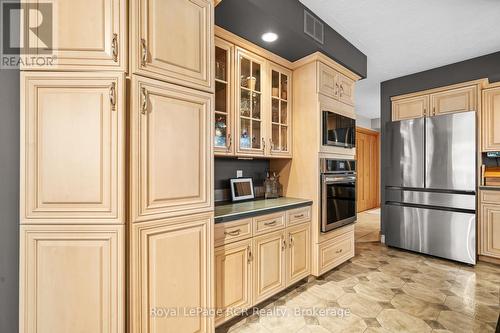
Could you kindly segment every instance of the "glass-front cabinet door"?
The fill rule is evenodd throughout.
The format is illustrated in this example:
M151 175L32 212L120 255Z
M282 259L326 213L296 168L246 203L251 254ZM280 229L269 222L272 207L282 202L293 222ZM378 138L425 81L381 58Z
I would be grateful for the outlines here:
M232 77L233 45L217 37L215 39L215 96L214 135L214 153L217 155L230 155L234 154L233 136L232 89Z
M237 71L235 83L237 87L235 116L237 132L237 154L264 155L266 146L265 137L263 98L262 96L265 70L265 60L250 54L241 49L237 49Z
M271 107L270 132L269 140L270 146L269 151L271 155L287 156L291 156L291 82L291 72L276 65L271 65L270 70L271 86L270 84Z

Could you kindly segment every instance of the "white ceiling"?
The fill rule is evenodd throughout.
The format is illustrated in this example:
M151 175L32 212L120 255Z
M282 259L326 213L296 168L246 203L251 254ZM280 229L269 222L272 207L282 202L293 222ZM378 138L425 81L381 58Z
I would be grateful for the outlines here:
M500 0L321 0L299 0L364 53L368 56L368 78L358 83L356 87L356 112L368 118L380 118L380 82L405 75L500 51Z

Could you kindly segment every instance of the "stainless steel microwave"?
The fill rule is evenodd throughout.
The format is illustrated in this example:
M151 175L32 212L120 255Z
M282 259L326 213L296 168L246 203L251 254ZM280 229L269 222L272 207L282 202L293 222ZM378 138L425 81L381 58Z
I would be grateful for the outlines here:
M322 118L323 128L322 133L323 145L330 146L334 146L348 148L354 148L355 146L356 124L354 119L333 112L327 111L323 111L323 120Z

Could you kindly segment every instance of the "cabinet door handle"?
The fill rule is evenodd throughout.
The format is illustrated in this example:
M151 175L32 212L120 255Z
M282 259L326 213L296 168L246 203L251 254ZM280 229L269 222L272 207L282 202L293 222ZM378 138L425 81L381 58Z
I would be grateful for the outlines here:
M266 143L264 138L262 138L263 151L264 150L265 152L266 147Z
M289 233L289 246L290 248L293 247L294 242L293 237L291 233Z
M427 114L427 111L425 107L424 109L424 116L428 115Z
M116 84L117 83L113 82L110 87L109 91L109 95L110 99L111 109L112 111L116 111Z
M276 225L277 221L276 220L272 220L274 221L266 222L263 224L266 226L272 226Z
M142 103L141 104L141 112L143 115L147 114L148 99L147 92L146 88L142 87L141 92Z
M274 145L272 139L273 138L269 138L270 148L269 146L270 154L274 148L275 150Z
M252 253L251 248L249 245L247 248L248 257L247 255L247 263L250 264L250 261L251 263L253 256L252 258Z
M112 45L112 53L114 62L118 62L118 34L116 33L113 34Z
M282 235L281 239L282 237L282 251L285 251L286 247L286 241L284 237Z
M341 84L340 87L340 97L342 97L343 96L344 90L343 84Z
M339 94L339 84L337 83L335 83L335 87L334 96L338 96Z
M229 151L231 149L232 143L232 138L231 134L228 134L228 143L227 150Z
M146 66L146 65L148 58L148 52L147 48L146 41L143 37L141 40L141 48L142 52L141 61L142 66Z
M224 233L225 235L234 236L238 236L240 234L241 230L242 229L236 229L238 230L228 231L230 232L225 231Z
M433 107L433 114L435 117L436 113L436 109L437 108Z

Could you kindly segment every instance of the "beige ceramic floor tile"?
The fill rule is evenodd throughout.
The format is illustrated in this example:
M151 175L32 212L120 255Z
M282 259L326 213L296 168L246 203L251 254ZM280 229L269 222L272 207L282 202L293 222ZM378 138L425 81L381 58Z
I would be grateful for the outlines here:
M445 302L446 295L437 289L432 289L427 286L423 285L419 283L407 283L401 288L405 293L415 298L422 300L426 302L437 304L441 304Z
M368 282L362 282L353 287L357 293L361 294L367 298L372 300L376 302L388 302L394 297L394 293L391 289L382 287L374 283Z
M391 304L397 309L407 313L423 320L436 320L443 307L437 306L434 304L423 301L406 294L398 294L391 300Z
M367 298L360 294L354 293L348 293L339 298L338 302L341 307L348 309L353 313L361 317L366 318L374 318L378 315L382 308L379 303Z
M348 333L363 332L368 327L363 320L358 316L351 314L343 318L327 316L318 318L320 325L332 333Z
M471 317L465 315L461 313L453 311L442 311L438 318L438 322L443 325L447 329L456 332L480 332L485 333L490 332L494 332L493 327L480 322Z
M378 321L381 323L382 327L392 332L422 333L427 332L431 332L431 328L422 320L400 311L393 309L384 309L377 317Z

